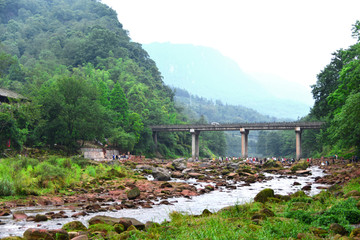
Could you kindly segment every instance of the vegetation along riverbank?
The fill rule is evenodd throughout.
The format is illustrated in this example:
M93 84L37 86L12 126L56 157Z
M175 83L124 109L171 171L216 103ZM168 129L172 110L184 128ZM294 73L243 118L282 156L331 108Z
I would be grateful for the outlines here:
M171 204L171 198L176 196L189 197L208 193L225 185L230 190L234 181L241 182L245 186L257 182L265 182L269 179L262 173L271 172L292 178L302 174L308 174L306 161L301 161L294 165L283 165L278 161L269 161L262 165L249 164L241 160L222 162L207 159L200 162L195 162L179 159L172 161L153 159L139 159L135 162L125 161L113 161L106 163L94 163L79 157L67 158L50 155L46 160L26 157L7 159L2 159L0 163L2 174L9 174L8 181L1 184L1 206L0 215L9 215L20 221L34 221L39 223L39 227L26 230L22 237L26 239L85 239L325 239L356 239L358 232L357 226L360 222L360 213L358 201L360 195L358 163L338 161L328 166L322 166L328 175L315 179L316 182L332 184L330 188L314 196L307 196L308 185L303 187L303 190L289 195L279 195L271 189L265 189L258 193L252 202L230 206L215 212L204 209L202 214L193 215L176 212L170 213L170 221L142 223L128 216L124 218L104 217L106 211L119 211L126 208L152 208L155 199L161 199L160 204ZM70 215L60 212L50 212L43 215L28 216L11 210L17 207L35 205L42 206L61 205L69 205L79 210L75 211ZM71 218L67 224L62 225L60 229L46 229L46 222L58 218ZM198 188L183 182L168 181L170 176L179 179L196 178L198 183L204 183L204 187ZM80 216L96 212L100 214L91 218L88 227L75 219ZM321 166L321 159L311 161ZM153 175L154 180L147 180L148 174Z

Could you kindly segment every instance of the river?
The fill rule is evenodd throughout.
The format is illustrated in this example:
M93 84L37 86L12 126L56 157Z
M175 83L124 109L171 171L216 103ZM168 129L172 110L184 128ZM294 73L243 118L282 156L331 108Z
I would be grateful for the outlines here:
M176 211L192 214L200 214L206 208L213 212L217 211L224 207L251 201L260 190L267 188L272 188L276 194L280 194L285 195L296 192L306 185L312 182L312 187L310 191L306 191L308 195L314 195L322 191L316 188L323 185L314 183L316 177L324 175L323 171L319 168L315 166L310 168L313 175L303 176L293 176L289 177L265 173L265 176L274 177L266 182L258 182L254 183L249 186L241 186L243 182L236 183L236 189L231 190L223 188L196 197L188 198L169 198L168 201L174 205L154 205L153 208L123 209L118 211L112 212L93 213L86 216L80 217L75 219L70 217L74 212L65 206L58 207L52 206L31 207L11 209L12 212L21 212L28 215L44 214L51 211L56 212L63 210L70 218L65 218L55 219L39 223L13 220L12 216L0 217L0 221L5 224L0 226L0 238L11 236L21 236L26 229L31 228L35 228L56 229L61 228L63 224L71 221L78 220L88 226L88 220L96 215L103 215L115 217L132 217L144 223L147 221L161 222L165 220L169 220L169 212ZM197 184L198 187L202 187L202 183L197 183L195 179L188 179L189 183ZM294 185L294 181L299 183L302 185ZM80 208L75 211L81 211Z

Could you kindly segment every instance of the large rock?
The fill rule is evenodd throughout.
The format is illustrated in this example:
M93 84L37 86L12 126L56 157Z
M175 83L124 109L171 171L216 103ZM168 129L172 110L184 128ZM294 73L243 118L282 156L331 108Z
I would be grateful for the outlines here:
M134 188L128 191L127 194L128 199L133 200L131 199L136 199L139 195L140 197L140 191L138 187L134 187Z
M182 158L178 158L180 159L175 159L172 163L172 165L176 170L181 171L187 168L187 163L186 159Z
M44 229L40 229L30 228L26 230L23 235L24 239L29 240L54 240L54 239L51 234L50 234L48 230Z
M167 169L159 167L155 167L152 173L152 174L155 180L162 181L167 181L171 179L171 177L170 173Z
M86 227L82 222L78 221L73 221L69 222L63 225L62 229L63 229L69 232L72 231L70 232L77 231L75 232L82 231L86 231L87 229Z
M267 202L269 198L274 198L274 191L272 189L268 188L266 189L264 189L257 194L254 199L255 202L260 202L264 203Z
M92 217L89 221L89 225L100 224L105 224L112 225L112 226L118 223L119 223L119 219L114 217L102 216L103 215L99 215Z

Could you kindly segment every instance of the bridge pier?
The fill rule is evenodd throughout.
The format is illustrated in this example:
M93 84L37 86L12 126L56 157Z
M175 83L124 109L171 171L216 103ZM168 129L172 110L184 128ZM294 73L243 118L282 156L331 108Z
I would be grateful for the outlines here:
M155 149L157 149L158 141L157 137L157 133L155 130L153 133L153 140L155 145Z
M244 128L240 128L241 138L241 144L242 158L247 158L248 156L248 138L249 130L248 130Z
M301 137L302 129L300 127L296 127L295 129L296 137L296 159L300 159L301 155Z
M199 159L199 139L200 131L192 129L190 129L190 133L192 134L192 159L195 160Z

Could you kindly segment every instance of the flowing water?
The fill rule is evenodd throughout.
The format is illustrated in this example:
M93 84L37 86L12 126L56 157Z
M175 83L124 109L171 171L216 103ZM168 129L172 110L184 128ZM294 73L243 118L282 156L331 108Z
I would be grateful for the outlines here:
M28 215L44 214L51 211L56 212L61 211L65 211L69 218L55 219L39 223L13 220L12 216L0 217L0 221L5 224L0 226L0 238L11 236L21 236L26 229L31 228L35 228L56 229L61 228L63 224L71 221L78 220L87 225L89 219L97 215L104 215L114 217L132 217L144 223L147 221L161 222L165 220L169 220L169 212L176 211L192 214L200 214L206 208L213 212L217 211L224 207L251 201L260 190L267 188L272 188L276 194L280 194L284 195L298 191L307 184L312 183L312 187L310 191L306 191L308 195L314 195L322 191L316 188L323 185L314 183L314 178L325 174L317 167L311 167L312 175L307 176L287 177L265 173L265 176L270 176L274 178L264 182L258 182L254 183L249 186L241 186L242 182L234 183L237 189L229 190L224 187L203 195L190 198L169 198L168 201L174 205L153 205L153 208L125 209L113 212L92 213L86 216L80 217L75 219L70 217L74 212L65 206L57 207L48 206L34 207L28 207L12 209L12 212L21 212ZM195 179L190 179L186 181L199 187L204 187L204 183L197 183ZM294 181L302 185L293 185ZM80 207L76 212L81 211Z

